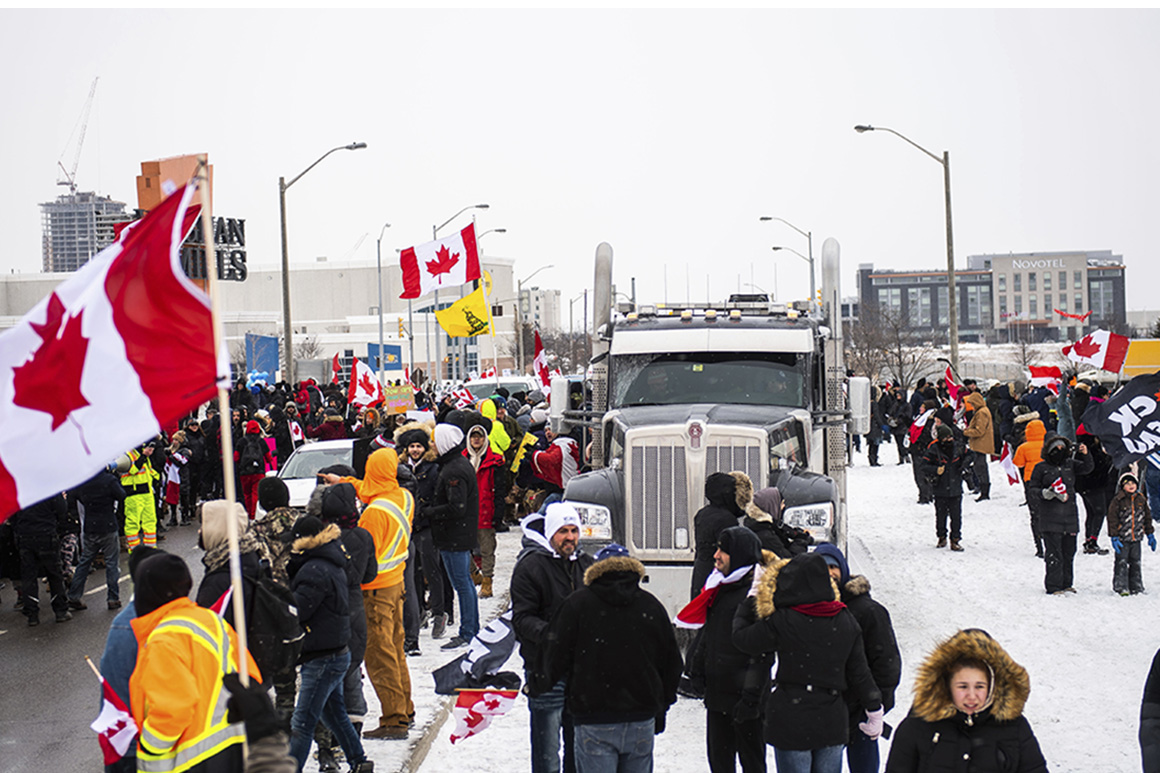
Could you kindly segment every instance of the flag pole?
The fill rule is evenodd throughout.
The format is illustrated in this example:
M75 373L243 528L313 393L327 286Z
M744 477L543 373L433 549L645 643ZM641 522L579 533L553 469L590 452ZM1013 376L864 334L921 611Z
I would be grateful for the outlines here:
M99 671L89 656L85 654L84 659L89 666L97 677L100 682L103 678Z
M214 233L207 171L208 165L207 155L200 155L197 176L202 208L201 212L203 237L206 260L207 283L210 296L215 360L223 345L224 334L221 320L217 265L213 237ZM243 686L249 686L248 661L248 644L246 630L237 520L231 516L226 518L229 549L229 562L233 602L234 626L238 640L239 677ZM224 497L231 510L236 500L233 451L232 418L227 391L219 380L217 387L222 454ZM293 353L287 352L287 358L291 357Z

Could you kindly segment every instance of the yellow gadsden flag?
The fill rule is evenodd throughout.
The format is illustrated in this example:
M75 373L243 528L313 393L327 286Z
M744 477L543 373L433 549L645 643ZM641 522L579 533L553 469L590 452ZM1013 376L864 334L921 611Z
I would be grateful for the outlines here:
M490 319L489 312L482 287L443 310L436 311L436 316L440 325L447 334L452 337L471 337L488 332Z

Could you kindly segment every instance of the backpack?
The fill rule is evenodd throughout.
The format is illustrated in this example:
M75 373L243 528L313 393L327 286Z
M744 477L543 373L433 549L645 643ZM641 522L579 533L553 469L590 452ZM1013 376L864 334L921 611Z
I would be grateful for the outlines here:
M247 436L243 443L239 459L239 474L246 475L261 474L264 470L264 456L257 442L251 439L251 436Z
M301 652L305 634L299 621L295 598L290 589L264 574L255 582L251 580L251 606L247 620L248 648L268 684L274 674L284 673L293 669Z

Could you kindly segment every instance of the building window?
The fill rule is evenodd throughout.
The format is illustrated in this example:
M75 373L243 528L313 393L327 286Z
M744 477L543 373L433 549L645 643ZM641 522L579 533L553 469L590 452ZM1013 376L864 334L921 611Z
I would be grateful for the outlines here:
M1066 312L1067 310L1067 298L1066 293L1061 292L1059 296L1059 310Z
M1014 292L1018 293L1022 291L1022 275L1016 272L1013 276L1013 288Z
M912 314L912 326L928 328L932 326L931 311L931 288L927 287L923 287L913 291L914 295L913 303L914 307Z
M990 305L989 294L984 294L984 287L979 285L968 285L966 288L967 326L977 326L983 324L983 320L989 318Z
M1078 270L1074 272L1074 278L1073 289L1083 289L1083 272Z
M1067 283L1066 281L1067 275L1066 271L1059 271L1059 283L1058 288L1062 291L1066 289Z
M1103 320L1111 320L1114 316L1114 301L1112 287L1111 281L1098 281L1090 283L1089 288L1090 306L1093 318Z
M1052 276L1050 271L1045 271L1043 279L1043 290L1048 291L1052 289Z
M1050 320L1053 316L1052 295L1049 293L1044 293L1044 316ZM1049 273L1045 273L1045 285L1049 276Z
M1075 303L1073 311L1076 313L1082 313L1084 306L1083 295L1080 293L1076 293L1074 296L1074 301Z
M999 313L1001 322L1006 320L1008 313L1008 299L1006 295L999 296Z
M1029 318L1034 319L1038 318L1038 313L1037 296L1031 295L1028 300Z
M1035 292L1037 289L1037 272L1029 272L1028 277L1028 288L1027 288L1029 292Z
M1022 295L1014 295L1014 313L1017 318L1023 313Z
M1006 274L999 274L997 282L998 282L998 292L1007 292Z
M901 288L879 288L878 295L879 306L889 311L890 314L897 317L901 314L902 309Z
M938 318L938 326L949 326L949 300L948 289L945 285L937 288Z
M983 326L990 326L992 323L992 293L990 285L984 285L979 287L980 306L980 321Z

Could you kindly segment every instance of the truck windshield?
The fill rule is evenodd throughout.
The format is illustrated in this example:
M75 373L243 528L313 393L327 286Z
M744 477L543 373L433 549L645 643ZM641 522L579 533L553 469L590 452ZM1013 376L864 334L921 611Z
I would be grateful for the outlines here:
M618 407L627 406L703 403L805 407L805 356L793 353L737 352L695 352L613 356L613 404Z

